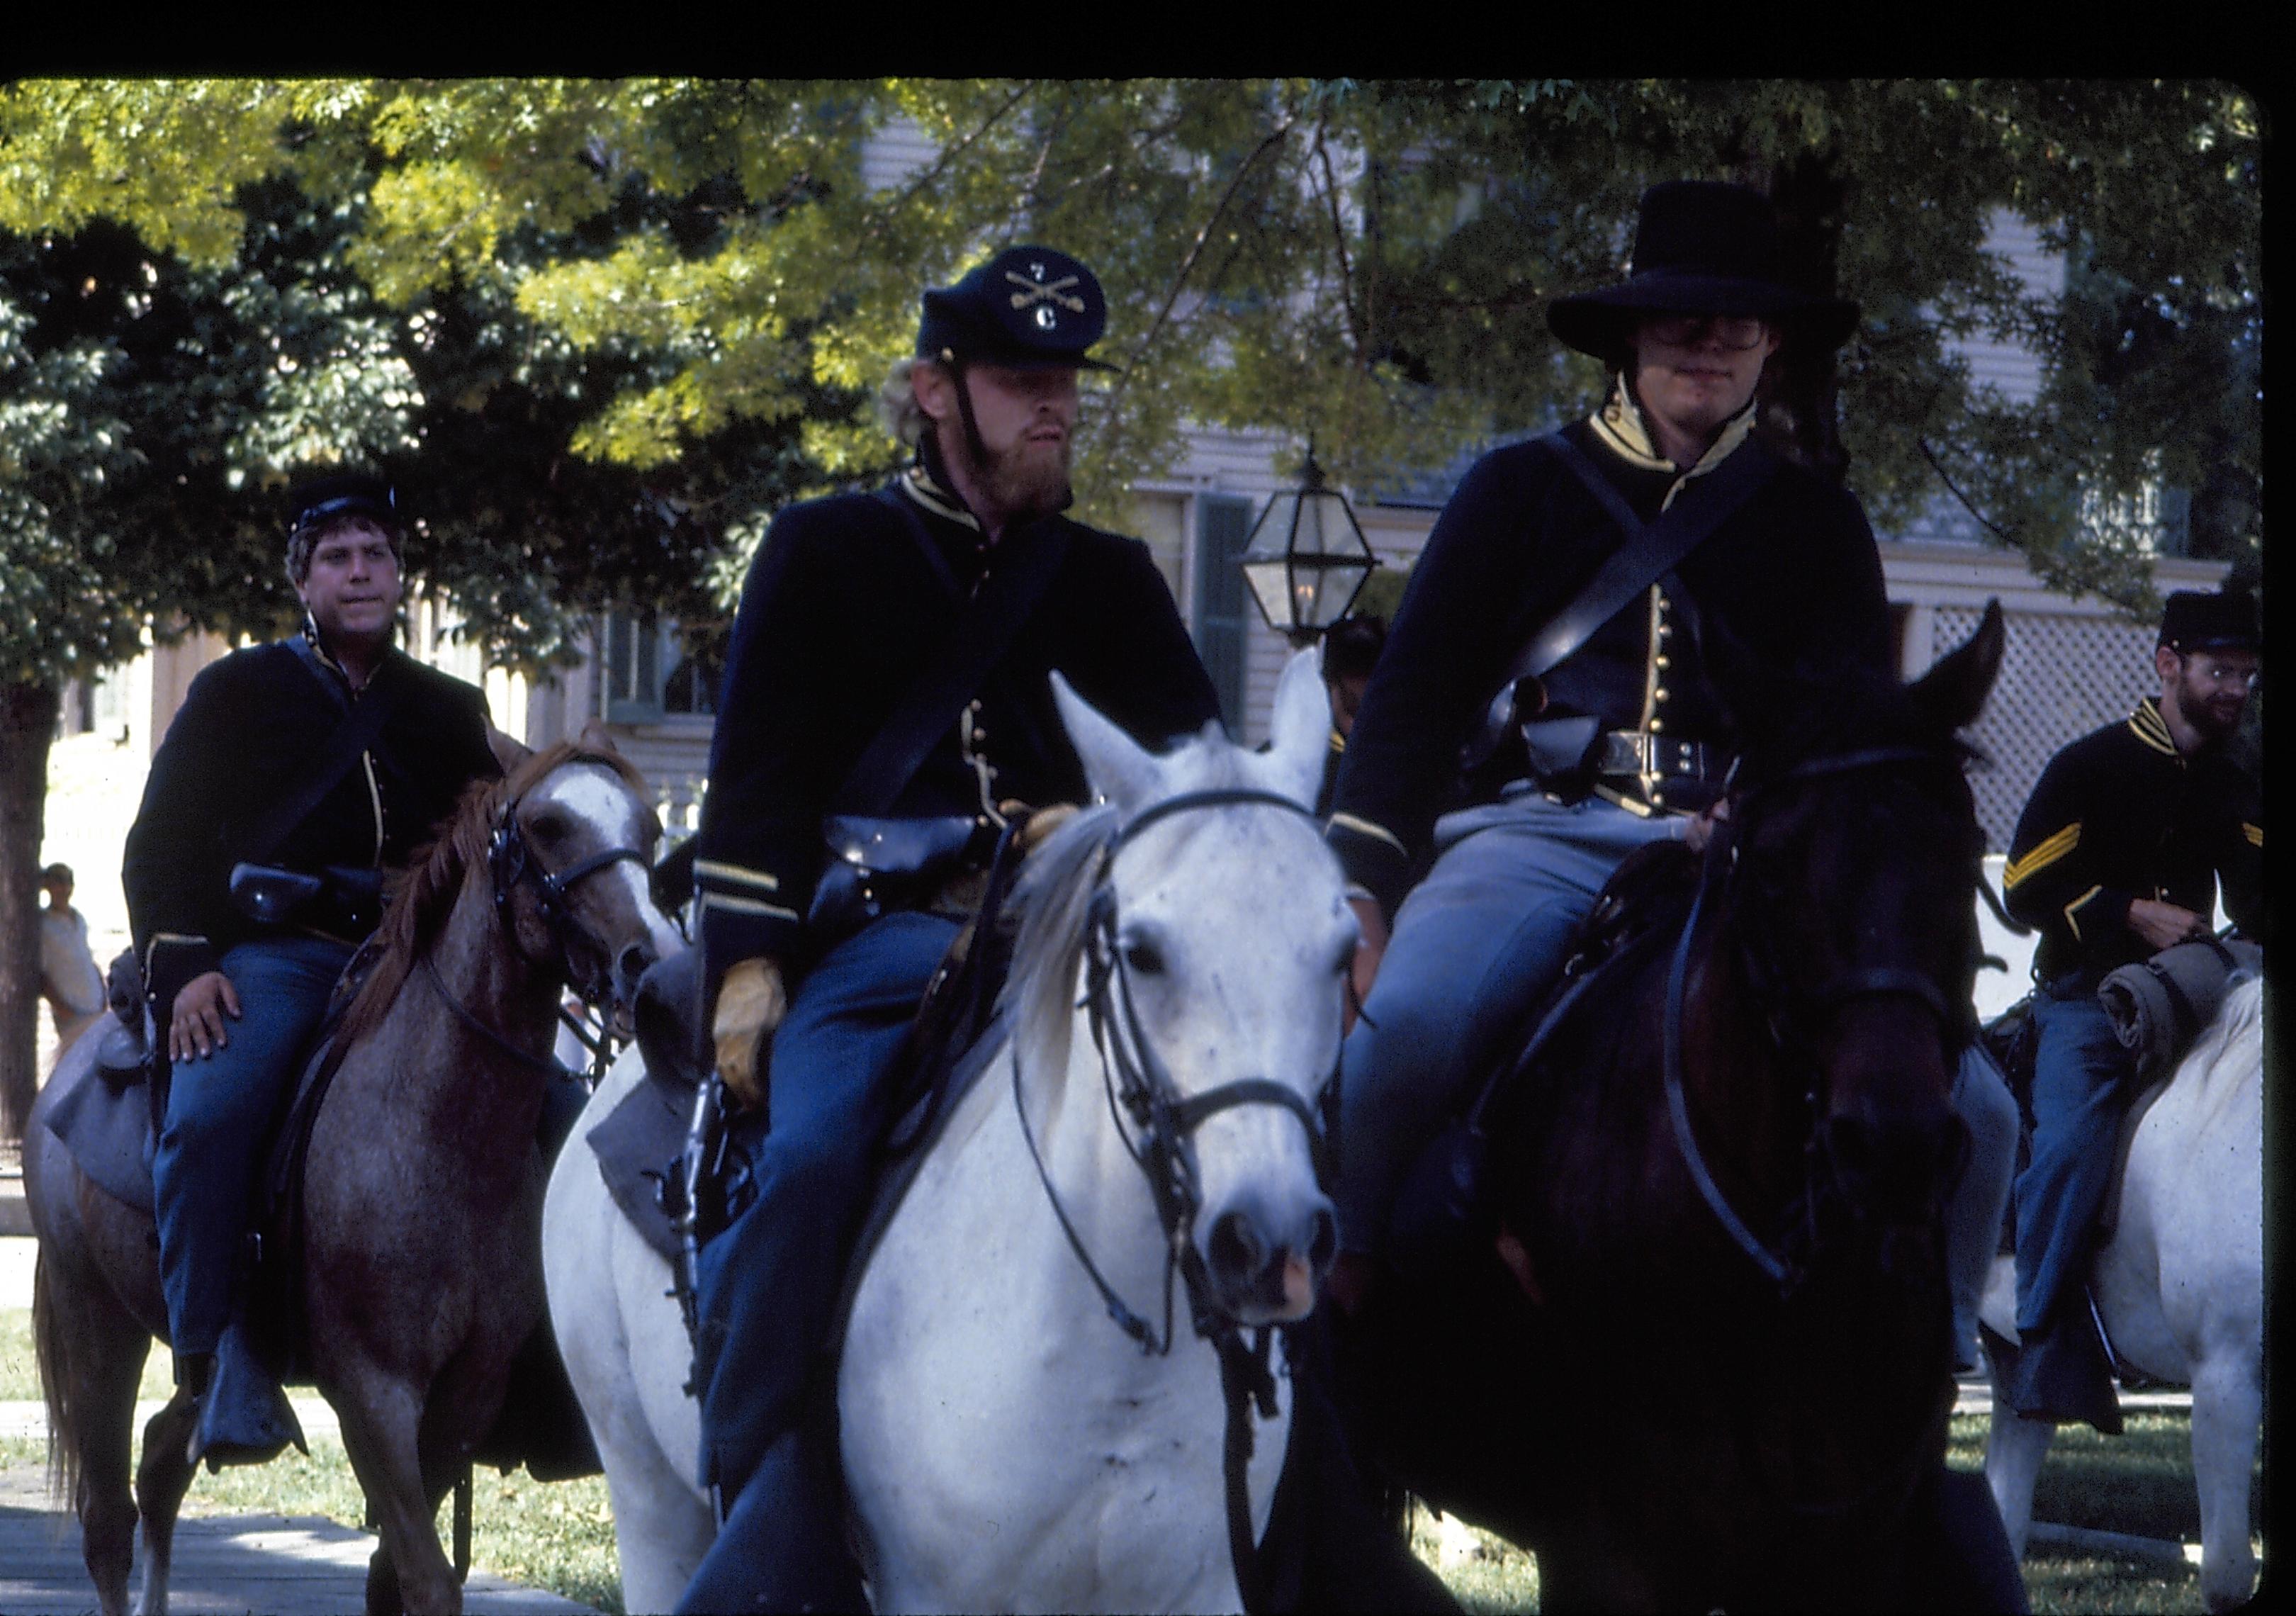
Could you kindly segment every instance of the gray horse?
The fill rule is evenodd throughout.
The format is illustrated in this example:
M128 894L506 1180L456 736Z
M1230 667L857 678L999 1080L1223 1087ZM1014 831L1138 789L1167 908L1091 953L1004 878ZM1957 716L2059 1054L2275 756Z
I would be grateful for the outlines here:
M506 779L473 786L428 854L419 857L378 933L381 953L346 1013L340 1035L347 1051L313 1124L302 1186L304 1227L299 1283L315 1380L332 1407L381 1539L366 1586L369 1611L459 1612L462 1589L435 1531L436 1508L501 1410L511 1361L543 1315L538 1226L546 1168L536 1142L560 999L570 981L587 997L630 998L640 973L678 939L649 896L646 874L659 830L644 782L619 755L588 738L536 754L506 742ZM97 1070L93 1037L67 1050L32 1113L24 1144L27 1198L39 1244L33 1306L54 1476L81 1521L84 1555L105 1616L125 1612L139 1506L144 1547L144 1616L165 1612L172 1530L193 1468L185 1455L195 1409L182 1390L149 1422L131 1495L129 1464L135 1392L152 1338L166 1333L152 1218L86 1176L45 1122Z

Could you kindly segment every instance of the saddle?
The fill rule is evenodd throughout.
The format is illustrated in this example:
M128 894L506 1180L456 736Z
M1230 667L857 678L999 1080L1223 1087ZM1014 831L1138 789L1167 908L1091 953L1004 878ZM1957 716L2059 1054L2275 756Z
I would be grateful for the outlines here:
M612 1201L648 1245L671 1264L694 1351L693 1386L705 1384L715 1352L700 1317L685 1230L691 1226L694 1251L747 1209L757 1193L750 1176L754 1150L769 1125L769 1112L727 1114L709 1063L700 950L689 948L657 963L641 981L633 1021L646 1075L586 1137ZM930 982L905 1046L890 1114L894 1120L875 1145L871 1198L850 1251L823 1349L826 1366L834 1365L860 1276L942 1127L1004 1046L1004 1031L990 1015L1009 969L1013 938L1004 906L1021 857L1008 838L988 874L979 908Z
M334 1033L381 952L380 940L372 939L354 955L332 991L327 1010L286 1104L275 1120L256 1195L256 1215L247 1240L234 1330L262 1370L282 1385L311 1383L312 1373L299 1285L303 1229L301 1185L313 1126L343 1055ZM152 1081L156 1031L131 951L114 960L108 979L111 1019L95 1034L97 1081L80 1084L50 1112L46 1120L80 1170L108 1194L150 1215L157 1212L152 1163L166 1092ZM561 1362L546 1316L512 1366L510 1395L494 1429L472 1456L507 1471L523 1464L545 1481L597 1473L603 1469ZM554 1158L587 1095L582 1082L567 1073L546 1094L539 1140L546 1161Z
M2237 974L2261 972L2263 951L2251 942L2210 938L2177 945L2105 975L2097 995L2131 1061L2135 1093L2122 1118L2113 1149L2113 1171L2095 1225L2096 1238L2102 1243L2116 1231L2128 1156L2136 1128L2204 1029L2212 1022ZM2034 996L2029 995L1980 1029L1980 1043L1998 1069L2017 1101L2021 1122L2017 1161L2021 1171L2029 1157L2034 1122L2031 1096L2039 1037L2031 1015ZM2006 1256L2014 1251L2013 1218L2005 1219L1999 1251Z
M1487 1124L1493 1112L1534 1079L1551 1041L1580 1000L1600 984L1614 980L1677 939L1694 898L1700 872L1700 857L1677 841L1648 843L1623 858L1572 935L1559 977L1492 1049L1470 1057L1488 1063L1488 1074L1470 1102L1421 1153L1406 1173L1390 1218L1387 1247L1397 1266L1419 1269L1446 1262L1472 1244L1485 1244L1497 1231L1497 1215L1488 1178ZM1509 1059L1498 1053L1511 1047L1518 1051Z

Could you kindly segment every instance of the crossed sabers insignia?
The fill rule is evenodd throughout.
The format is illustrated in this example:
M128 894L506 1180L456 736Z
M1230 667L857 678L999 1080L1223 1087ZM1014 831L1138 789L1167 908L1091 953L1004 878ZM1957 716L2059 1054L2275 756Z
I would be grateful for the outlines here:
M1083 314L1086 305L1082 297L1065 295L1064 289L1077 284L1080 277L1070 275L1051 283L1042 283L1009 270L1004 273L1005 279L1025 290L1010 295L1012 306L1017 311L1024 311L1038 302L1049 300L1076 314Z

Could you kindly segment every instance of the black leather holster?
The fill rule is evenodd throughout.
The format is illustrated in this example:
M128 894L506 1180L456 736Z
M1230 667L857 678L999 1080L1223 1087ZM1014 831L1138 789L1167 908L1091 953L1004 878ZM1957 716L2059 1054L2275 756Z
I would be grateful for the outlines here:
M963 816L914 818L831 816L823 822L830 858L816 883L807 922L810 942L825 950L886 913L935 906L950 886L985 868L996 844L996 827Z

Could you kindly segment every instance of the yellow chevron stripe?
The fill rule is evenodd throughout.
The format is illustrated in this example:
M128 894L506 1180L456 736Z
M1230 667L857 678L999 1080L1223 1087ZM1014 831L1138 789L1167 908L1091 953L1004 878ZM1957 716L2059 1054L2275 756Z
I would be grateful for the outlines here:
M1347 830L1369 836L1391 847L1399 853L1408 857L1408 851L1398 837L1385 828L1373 822L1351 815L1334 813L1328 822L1332 828Z
M2243 822L2242 825L2243 833L2251 844L2260 849L2263 845L2263 832L2260 825Z
M2174 742L2158 706L2157 698L2145 697L2128 720L2128 727L2143 742L2154 751L2171 756L2177 755Z
M2020 858L2010 862L2005 867L2003 879L2005 890L2014 887L2040 869L2058 860L2072 850L2079 842L2082 822L2076 821L2038 843Z
M2075 912L2100 893L2102 890L2101 885L2094 885L2076 899L2065 906L2063 912L2069 926L2077 940L2083 940L2079 922L2075 916Z
M778 878L769 874L721 862L696 859L693 866L696 877L754 887L769 891L779 890Z
M703 911L717 909L737 914L760 915L795 922L801 919L795 910L761 901L712 892L703 894L701 902Z

